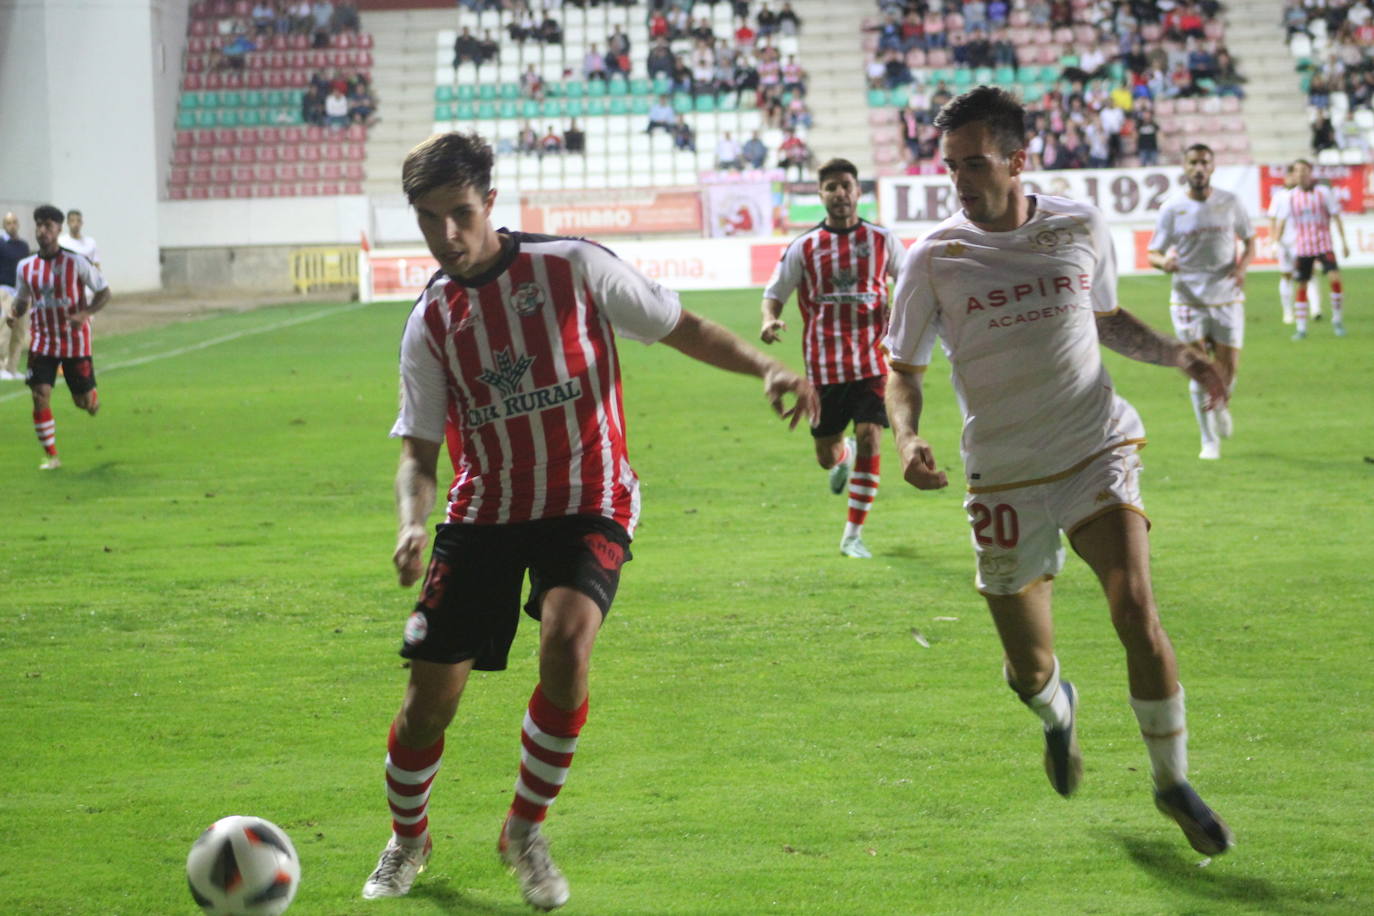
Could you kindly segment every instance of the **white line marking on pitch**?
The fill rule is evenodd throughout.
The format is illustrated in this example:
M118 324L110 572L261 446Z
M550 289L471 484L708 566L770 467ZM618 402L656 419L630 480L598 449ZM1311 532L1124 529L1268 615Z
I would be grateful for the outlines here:
M323 317L345 313L364 307L372 303L357 302L344 306L339 306L265 326L243 330L161 353L140 357L120 363L100 367L101 374L120 369L139 366L151 362L176 357L247 337L278 330L310 322ZM19 390L0 396L0 404L22 396L26 397L30 394L25 387Z

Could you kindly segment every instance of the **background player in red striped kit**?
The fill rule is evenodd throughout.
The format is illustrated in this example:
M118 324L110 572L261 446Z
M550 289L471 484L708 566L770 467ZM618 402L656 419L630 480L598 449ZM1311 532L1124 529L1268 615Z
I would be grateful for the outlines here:
M1290 225L1294 228L1295 278L1297 285L1294 313L1296 325L1294 340L1306 338L1308 315L1308 282L1312 277L1315 263L1320 263L1330 285L1332 329L1336 336L1344 336L1343 315L1343 290L1329 224L1334 220L1342 242L1342 257L1349 258L1350 254L1340 213L1340 206L1331 187L1317 184L1311 163L1301 158L1291 165L1295 184L1280 204L1276 230L1280 239Z
M60 366L75 404L94 416L100 408L92 360L90 316L107 306L111 293L101 273L83 256L60 247L58 243L64 216L55 206L46 205L36 208L34 215L38 252L20 262L17 273L17 293L7 322L13 328L32 306L31 335L26 381L32 392L34 429L47 457L39 467L48 471L62 466L56 447L55 421L51 409L51 393ZM88 304L86 298L87 286L95 293Z
M822 419L812 430L817 460L829 473L831 490L838 495L849 487L848 514L840 546L841 554L859 559L872 557L862 540L862 529L878 489L881 437L888 423L883 400L888 369L881 342L886 326L889 277L896 279L904 248L892 232L858 217L859 188L857 167L846 159L831 159L818 172L819 195L827 214L823 222L794 240L784 252L763 295L761 339L770 344L779 341L786 326L780 316L786 301L796 289L803 322L803 350L808 377L821 391ZM854 427L854 437L844 437L851 421Z
M564 784L588 710L588 669L594 640L615 593L639 514L638 480L628 461L616 337L664 343L711 366L760 377L775 411L793 422L820 414L812 385L721 327L682 309L677 297L591 241L493 230L490 147L477 136L453 133L432 137L410 152L403 167L403 184L429 248L441 266L409 316L401 347L401 408L391 435L403 439L396 484L400 534L393 560L403 587L419 579L427 536L425 523L436 499L439 447L446 440L455 475L419 600L406 626L402 655L411 660L409 684L388 738L386 771L393 835L362 891L366 898L403 896L428 860L431 846L427 815L430 789L444 751L444 738L471 670L502 670L519 620L523 578L531 579L525 611L540 622L539 679L525 713L515 795L500 833L497 850L518 876L526 902L542 910L562 906L570 896L567 882L552 859L540 824ZM782 403L789 393L797 398L790 411Z

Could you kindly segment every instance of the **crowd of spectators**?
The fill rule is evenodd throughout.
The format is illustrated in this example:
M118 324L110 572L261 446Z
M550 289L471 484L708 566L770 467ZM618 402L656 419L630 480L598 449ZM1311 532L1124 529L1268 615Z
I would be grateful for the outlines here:
M352 2L332 2L328 0L256 0L248 17L224 17L218 20L217 30L220 35L231 39L223 48L224 57L230 66L242 66L244 54L263 47L263 42L275 35L306 34L311 36L314 48L329 48L334 35L346 32L357 33L360 26L356 4Z
M1245 79L1222 39L1217 0L1096 0L1075 4L1065 0L880 0L881 20L869 27L876 35L876 52L868 63L867 78L870 89L905 89L909 103L898 112L907 159L913 165L931 160L937 150L933 118L955 92L943 80L931 85L918 75L929 71L913 64L931 55L942 67L998 69L1016 75L1026 65L1043 74L1041 47L1056 46L1053 77L1026 95L1030 160L1036 168L1114 167L1132 160L1146 166L1158 162L1161 130L1154 111L1159 100L1213 96L1243 97Z
M302 119L307 124L338 130L342 130L352 124L371 126L379 120L376 114L376 102L369 76L360 71L347 74L337 69L327 77L321 70L314 73L302 98Z
M1369 114L1361 124L1362 112L1374 112L1374 0L1326 0L1322 3L1287 0L1282 22L1305 76L1312 134L1311 144L1314 154L1329 150L1358 150L1367 158L1370 154Z

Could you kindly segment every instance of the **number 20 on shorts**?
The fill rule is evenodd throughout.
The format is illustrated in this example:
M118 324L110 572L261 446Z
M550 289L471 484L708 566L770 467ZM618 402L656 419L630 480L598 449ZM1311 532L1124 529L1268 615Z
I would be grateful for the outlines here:
M1015 548L1019 539L1019 521L1014 507L1002 502L991 508L981 502L973 502L968 507L975 538L978 544L984 546L995 546L1005 549Z

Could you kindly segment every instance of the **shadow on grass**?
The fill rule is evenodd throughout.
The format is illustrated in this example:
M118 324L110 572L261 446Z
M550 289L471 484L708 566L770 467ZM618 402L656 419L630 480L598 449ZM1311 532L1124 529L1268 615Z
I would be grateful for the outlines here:
M107 461L79 471L75 474L83 479L92 480L96 479L105 480L111 479L115 477L120 463L116 461Z
M445 913L462 914L480 914L486 916L493 914L509 914L509 916L529 916L530 908L522 903L513 903L506 905L494 904L490 901L471 897L452 886L445 879L436 880L432 879L424 883L417 883L407 896L413 898L428 900L440 905ZM513 894L518 898L519 890L512 888Z
M1129 858L1137 867L1173 890L1188 893L1202 900L1220 904L1244 904L1259 911L1280 914L1312 914L1345 912L1351 901L1326 895L1314 889L1280 886L1262 878L1238 873L1227 857L1205 867L1200 867L1197 854L1184 851L1176 841L1143 840L1135 836L1106 831L1106 837L1121 846Z

